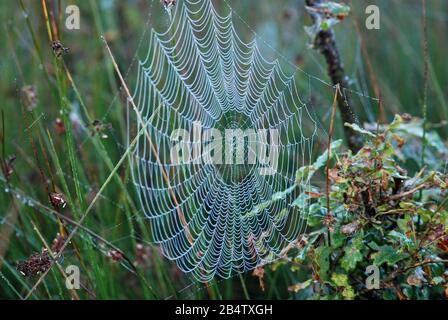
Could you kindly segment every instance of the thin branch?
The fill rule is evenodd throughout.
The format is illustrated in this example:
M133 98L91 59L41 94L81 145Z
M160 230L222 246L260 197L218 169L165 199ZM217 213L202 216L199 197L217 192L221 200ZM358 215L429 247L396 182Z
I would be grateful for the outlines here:
M328 74L334 86L335 85L339 84L343 95L339 95L337 100L342 123L348 123L352 124L357 121L353 112L351 97L345 89L349 89L349 81L346 75L340 55L337 47L334 33L331 28L327 30L321 30L316 34L313 45L325 58L328 69ZM344 133L349 147L354 153L361 149L362 143L360 135L350 127L344 126ZM306 0L306 5L312 8L323 2L323 0ZM314 23L318 23L317 13L309 13Z

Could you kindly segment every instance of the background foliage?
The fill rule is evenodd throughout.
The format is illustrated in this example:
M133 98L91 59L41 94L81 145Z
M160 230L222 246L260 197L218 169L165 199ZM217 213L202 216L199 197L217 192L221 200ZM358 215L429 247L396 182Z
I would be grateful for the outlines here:
M0 298L23 298L32 290L31 299L106 298L386 298L440 298L446 296L446 264L435 260L446 260L446 242L447 214L445 208L446 175L447 94L444 90L448 81L448 65L444 62L448 44L445 40L448 2L427 0L429 55L428 132L425 153L425 168L421 167L422 132L422 110L424 71L421 0L375 1L381 10L381 30L368 32L364 27L366 1L353 1L351 15L336 27L338 45L354 90L373 93L378 89L381 93L384 111L380 118L383 124L391 122L396 114L408 113L415 117L396 118L391 127L377 126L377 105L373 100L355 96L352 110L369 133L363 132L367 146L356 155L348 153L335 142L330 175L331 210L336 219L326 226L321 223L326 214L325 173L326 132L322 130L315 156L322 155L314 170L315 192L304 196L314 199L309 236L298 243L279 263L258 269L252 274L202 285L181 274L175 266L162 258L157 248L146 242L148 229L136 213L135 197L130 191L128 167L121 167L85 221L85 229L81 230L65 252L62 265L76 264L81 268L83 289L75 293L66 290L60 270L53 268L35 292L31 289L39 277L35 275L50 260L44 248L57 249L61 242L57 235L73 228L125 150L125 112L123 95L100 36L106 37L122 70L127 70L137 50L140 38L151 12L151 24L158 28L166 27L168 19L158 1L144 0L115 1L109 0L76 1L81 10L81 31L69 32L63 29L58 9L59 0L46 1L50 16L54 15L62 44L71 50L58 60L51 48L41 1L19 1L7 0L0 3L1 32L0 37L0 86L2 118L1 148L2 166L0 201ZM257 33L291 62L318 78L327 79L325 63L320 55L309 48L304 26L310 23L302 1L291 0L229 1L229 3ZM333 91L313 82L310 99L324 129L329 129ZM365 292L362 285L366 266L374 262L381 266L382 290ZM51 190L62 195L67 203L65 207L49 196ZM342 137L342 125L336 115L334 138ZM242 23L235 21L246 40L253 36ZM264 54L276 59L277 53L261 44ZM220 11L227 8L223 1L214 1ZM127 81L133 87L132 67ZM62 8L74 1L61 1ZM309 86L304 76L303 89ZM300 197L294 205L300 206Z

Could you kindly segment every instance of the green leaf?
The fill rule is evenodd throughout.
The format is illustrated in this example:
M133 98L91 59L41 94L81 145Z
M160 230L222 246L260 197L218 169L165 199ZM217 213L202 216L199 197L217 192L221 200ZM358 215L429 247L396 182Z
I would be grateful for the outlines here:
M356 295L352 287L350 286L349 286L345 288L344 289L342 293L343 297L348 300L353 300L356 296Z
M383 292L383 299L386 300L396 300L397 298L394 292L390 289L385 289Z
M336 249L342 246L344 242L347 237L340 232L336 232L331 235L332 242L332 246L335 250Z
M361 262L364 258L362 253L361 250L363 247L362 241L364 236L363 232L360 232L353 238L350 245L344 248L344 253L345 253L341 260L341 265L344 270L349 271L354 270L358 262Z
M330 2L326 2L315 4L316 8L317 7L322 11L328 12L326 13L328 14L338 16L347 16L350 12L351 8L347 4L329 1Z
M372 241L370 242L369 242L368 246L374 250L379 251L380 249L380 248L376 242Z
M437 276L439 277L435 277L432 279L432 283L436 285L438 285L444 283L445 281L443 277Z
M397 220L397 224L399 228L403 233L406 233L411 230L410 229L409 223L411 220L410 216L406 215L403 219L399 219Z
M398 239L400 243L400 245L405 245L409 251L410 250L415 249L415 246L413 241L407 237L404 233L398 232L395 230L391 230L393 231L389 232L389 235L391 238Z
M358 262L360 262L363 260L363 256L360 250L353 245L352 245L345 248L344 251L345 254L341 260L341 265L344 270L349 271L354 270Z
M318 247L315 251L315 261L319 267L319 271L318 273L321 279L323 280L327 280L328 278L328 273L330 265L330 260L331 248L326 246Z
M324 20L321 24L320 26L321 30L325 31L329 30L329 25L327 21L328 20Z
M353 289L349 284L348 280L348 276L345 274L341 274L333 273L331 279L333 282L337 287L341 287L343 288L342 295L345 299L350 300L354 299L356 295Z
M375 134L362 128L358 125L354 123L353 124L347 123L343 124L347 127L351 128L352 130L361 134L365 136L372 137L370 138L375 138L376 136Z
M317 170L325 166L327 162L328 158L328 150L326 150L323 154L318 157L313 165L313 167ZM330 145L330 158L331 160L334 156L337 150L341 147L343 143L343 139L341 139L333 141Z
M333 273L331 279L336 286L341 287L345 287L349 285L348 282L348 276L345 274L341 274Z
M308 166L304 166L299 169L296 174L296 184L300 185L304 182L308 182L315 173L317 171L326 165L328 158L328 149L323 154L319 156L313 164ZM343 140L339 139L334 141L330 144L330 160L335 156L336 152L343 144Z
M392 123L389 125L388 130L394 130L396 129L402 124L403 120L401 116L397 114L396 114Z
M394 265L398 262L408 257L409 255L405 253L401 253L399 252L391 246L387 245L385 245L380 247L380 249L375 257L374 261L375 265L380 266L385 263L386 263L390 266Z

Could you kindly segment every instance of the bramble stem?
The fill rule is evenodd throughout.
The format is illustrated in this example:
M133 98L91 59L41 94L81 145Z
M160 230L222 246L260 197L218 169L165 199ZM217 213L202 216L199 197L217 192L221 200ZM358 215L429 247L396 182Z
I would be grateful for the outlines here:
M352 104L350 96L345 89L349 89L349 82L345 72L341 58L337 47L334 33L331 28L327 30L320 30L315 37L313 45L325 58L328 69L328 74L334 86L339 84L342 94L338 95L337 100L342 123L349 123L351 124L356 122L355 114L352 111ZM348 146L353 152L359 151L362 145L361 137L351 127L344 126L344 132ZM309 7L314 7L324 1L320 0L306 0L306 5ZM312 19L314 23L317 23L317 13L310 13Z

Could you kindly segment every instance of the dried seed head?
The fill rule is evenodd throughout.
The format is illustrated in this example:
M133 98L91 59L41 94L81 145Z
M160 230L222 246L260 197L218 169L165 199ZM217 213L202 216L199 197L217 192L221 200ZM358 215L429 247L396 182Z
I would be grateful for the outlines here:
M57 133L58 134L60 135L65 133L65 126L62 120L63 119L57 118L56 119L54 123L54 127Z
M91 125L92 126L91 135L94 136L97 134L103 139L107 139L108 137L108 135L104 132L107 130L111 130L112 128L112 124L109 123L105 124L103 123L99 120L94 120Z
M335 230L334 229L334 226L335 220L331 213L327 213L323 219L323 224L331 231Z
M62 247L64 244L64 238L60 235L62 234L57 233L56 237L53 241L51 247L52 252L55 254L59 253L60 252Z
M63 46L61 42L59 41L53 41L51 44L51 48L56 57L58 58L65 54L69 53L70 49Z
M18 264L16 269L19 271L22 276L27 277L34 276L38 275L47 271L51 264L51 258L46 249L43 249L40 254L34 254L30 256L27 260Z
M36 90L34 86L29 85L22 88L21 89L21 99L23 104L28 111L31 111L35 109L37 105L38 101L37 91Z
M62 195L58 193L53 193L53 192L49 194L49 199L51 204L56 207L60 207L65 208L67 203L66 202L66 201Z
M121 262L124 258L124 256L122 252L115 250L111 250L108 252L108 256L115 262Z
M5 162L3 167L2 165L4 177L7 179L8 178L14 173L14 163L16 159L16 156L10 156Z

